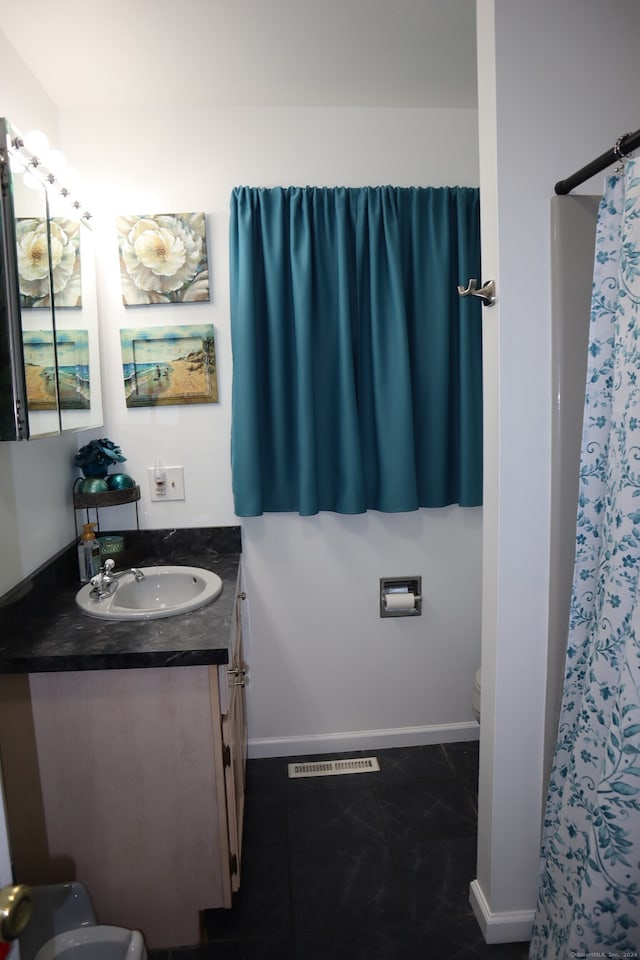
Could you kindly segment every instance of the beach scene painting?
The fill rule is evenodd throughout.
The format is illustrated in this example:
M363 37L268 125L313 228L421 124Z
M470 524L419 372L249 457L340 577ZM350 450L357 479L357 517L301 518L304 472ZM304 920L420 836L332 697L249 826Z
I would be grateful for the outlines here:
M39 410L57 410L57 393L53 334L52 330L28 331L24 330L22 335L28 409L32 411Z
M218 395L214 332L213 325L176 325L150 328L120 329L125 397L127 407L218 402Z
M73 330L56 330L55 334L57 355L58 387L59 405L61 410L78 409L90 409L91 401L88 331L79 329Z
M55 351L52 330L29 331L23 330L23 348L27 393L28 410L90 409L90 390L88 330L57 330L55 334ZM56 353L57 357L57 378L56 373Z

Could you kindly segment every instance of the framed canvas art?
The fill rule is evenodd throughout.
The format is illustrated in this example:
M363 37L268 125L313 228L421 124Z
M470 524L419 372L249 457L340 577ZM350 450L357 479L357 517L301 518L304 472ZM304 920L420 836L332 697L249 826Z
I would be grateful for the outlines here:
M80 224L76 221L64 218L50 218L49 222L41 218L16 218L17 257L21 308L51 307L51 280L53 284L55 307L82 307L82 291L80 249Z
M90 400L91 395L88 334L88 330L55 330L57 360L59 403L61 409L89 409L91 405Z
M57 410L57 400L55 362L55 354L53 340L53 332L49 330L40 330L30 331L24 330L22 335L28 410Z
M120 330L126 405L130 407L218 402L214 331L213 325L179 325Z
M27 392L28 410L35 410L78 409L90 409L90 378L88 330L55 330L55 352L52 330L23 330L23 345ZM57 398L56 393L56 361L57 365Z
M126 306L152 304L206 301L210 300L205 218L204 213L175 213L147 215L121 216L116 217L120 258L121 281L123 301Z

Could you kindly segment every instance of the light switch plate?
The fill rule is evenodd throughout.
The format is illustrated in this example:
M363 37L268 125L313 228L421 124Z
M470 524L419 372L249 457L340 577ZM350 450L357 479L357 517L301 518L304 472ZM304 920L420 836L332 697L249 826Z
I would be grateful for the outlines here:
M171 466L173 467L148 468L148 472L150 499L157 502L173 500L185 500L184 485L184 470L183 466ZM159 486L156 480L156 473L159 471L164 477L164 493L159 493Z

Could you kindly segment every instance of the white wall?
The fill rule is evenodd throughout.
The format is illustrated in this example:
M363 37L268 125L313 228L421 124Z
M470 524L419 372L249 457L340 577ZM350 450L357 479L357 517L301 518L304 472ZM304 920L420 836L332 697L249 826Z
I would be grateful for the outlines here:
M0 595L6 592L53 555L72 541L74 534L71 494L73 471L71 463L76 447L75 435L23 443L0 443L0 534L2 545L0 552ZM0 31L0 116L6 116L23 134L34 128L46 131L53 145L59 145L58 110Z
M106 432L129 458L124 467L142 482L141 522L146 527L234 524L229 463L231 364L227 249L229 198L234 185L338 184L477 185L477 118L474 110L362 109L186 110L175 125L159 111L155 115L146 109L144 115L124 110L111 114L63 114L64 147L83 171L90 171L98 239ZM243 521L246 573L251 605L252 637L247 654L251 667L249 698L251 750L256 755L475 736L471 705L474 671L479 662L481 510L453 508L395 516L371 513L362 517L273 515ZM210 304L123 308L121 298L114 214L205 210L207 217L213 296ZM219 405L126 410L122 387L119 330L122 326L212 322L216 333L220 395ZM423 574L424 616L414 620L380 620L378 604L378 577ZM145 474L155 458L185 467L186 500L178 503L149 503ZM130 506L104 513L104 528L132 524Z
M485 401L485 536L483 560L482 695L478 877L472 891L474 908L490 941L518 939L528 934L536 901L543 792L542 784L549 571L551 372L550 201L555 183L611 147L619 135L638 127L637 93L640 77L637 43L640 32L640 8L627 0L615 0L605 5L595 0L542 0L534 5L524 0L478 0L480 159L484 273L498 281L498 304L484 313ZM579 189L590 194L601 189L603 175Z

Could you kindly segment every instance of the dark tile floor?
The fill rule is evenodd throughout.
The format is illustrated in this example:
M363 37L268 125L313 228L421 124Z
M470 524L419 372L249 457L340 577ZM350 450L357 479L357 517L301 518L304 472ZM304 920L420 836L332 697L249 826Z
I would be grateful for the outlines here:
M475 877L477 805L478 745L474 742L334 755L344 757L376 755L382 772L305 779L288 779L287 763L302 757L253 760L248 762L244 845L241 888L230 911L213 910L205 912L205 946L153 952L150 960L365 960L524 960L528 944L486 946L467 900L470 882Z

